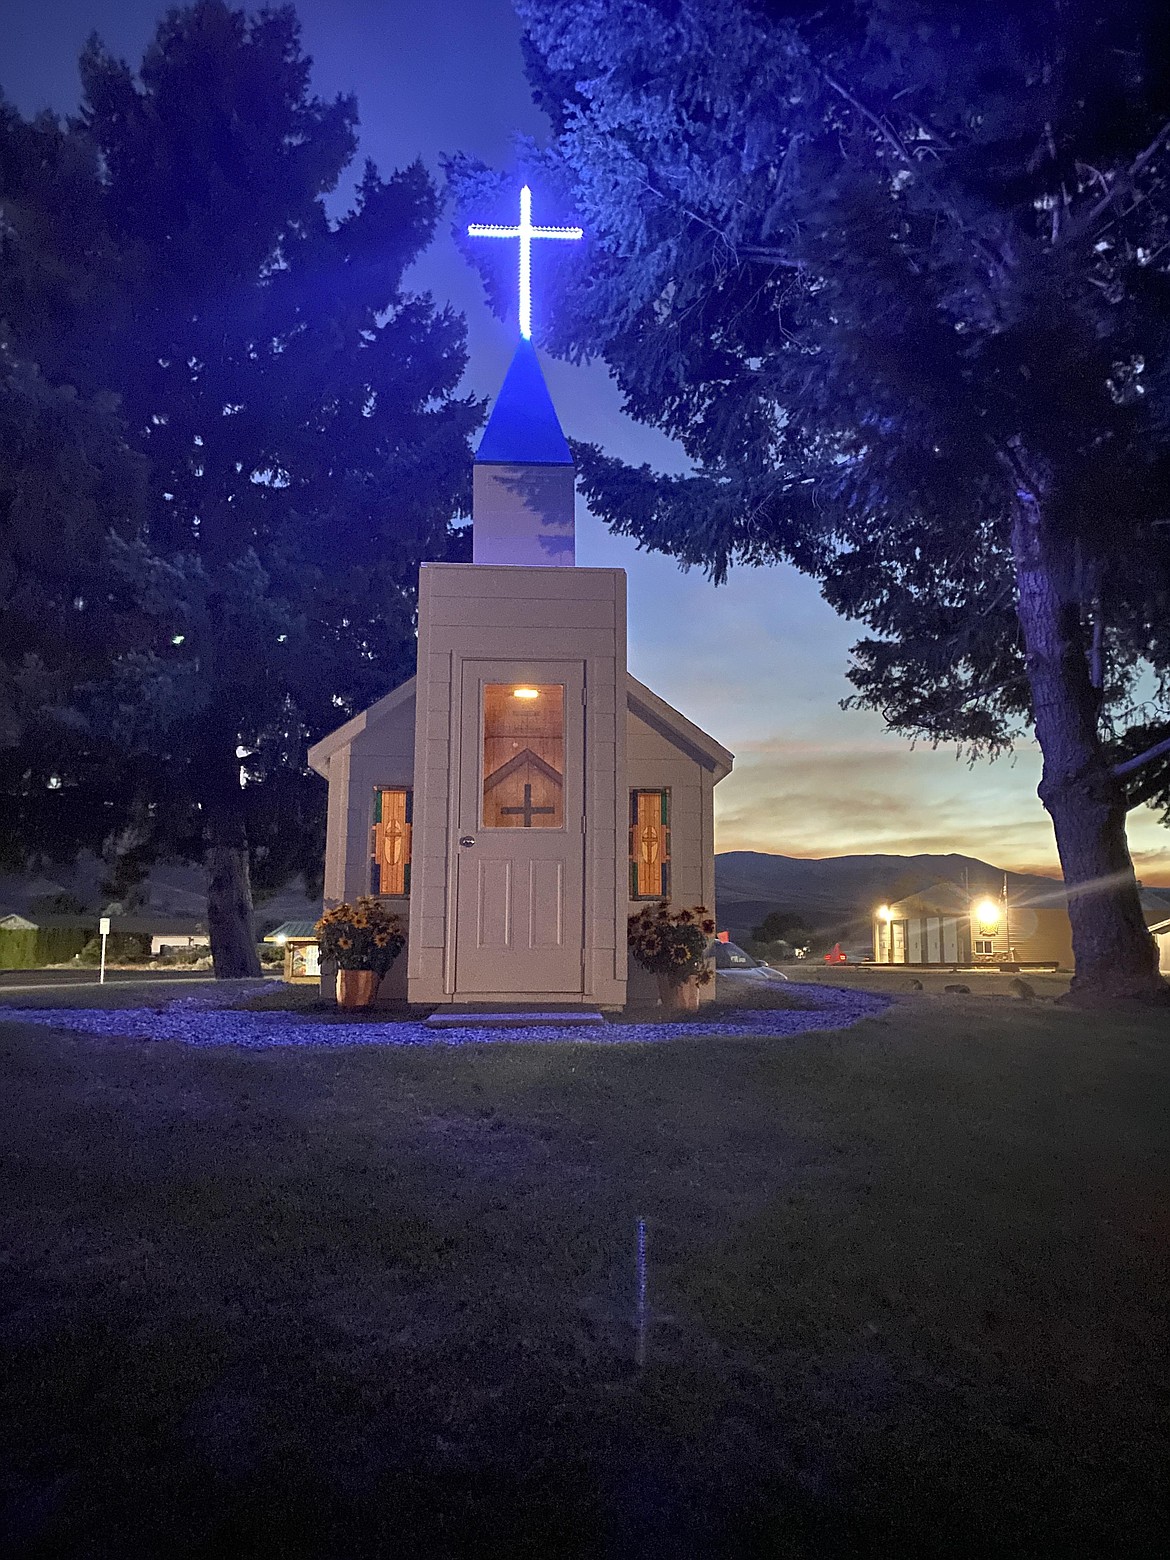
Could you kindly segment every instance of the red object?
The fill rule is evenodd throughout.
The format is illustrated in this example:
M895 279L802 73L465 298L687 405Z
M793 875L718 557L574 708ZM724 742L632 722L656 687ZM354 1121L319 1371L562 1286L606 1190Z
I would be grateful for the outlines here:
M717 940L723 943L729 943L729 931L717 932Z
M843 964L848 962L847 956L843 951L839 942L834 944L831 950L825 956L825 962L828 964Z

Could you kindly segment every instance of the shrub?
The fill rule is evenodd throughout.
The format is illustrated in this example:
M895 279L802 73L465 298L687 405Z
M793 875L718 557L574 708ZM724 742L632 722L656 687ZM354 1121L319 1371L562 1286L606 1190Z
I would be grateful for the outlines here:
M91 926L27 929L0 929L0 969L40 968L69 961L78 954L92 934Z
M122 933L109 935L107 939L106 954L107 964L144 962L150 958L151 937L147 934L130 934ZM88 966L100 965L102 940L99 934L90 937L75 958L78 963Z

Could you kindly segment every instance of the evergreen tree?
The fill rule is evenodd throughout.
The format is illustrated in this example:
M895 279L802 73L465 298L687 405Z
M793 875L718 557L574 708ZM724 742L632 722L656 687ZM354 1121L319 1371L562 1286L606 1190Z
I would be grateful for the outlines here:
M129 449L114 393L81 395L72 383L54 384L12 348L10 321L38 317L46 335L88 306L94 284L78 234L100 229L94 218L98 193L95 150L45 114L26 124L0 100L0 795L0 863L14 871L39 858L70 859L82 846L97 850L124 826L126 789L90 742L73 702L74 689L108 667L125 603L111 597L106 560L107 536L130 537L144 519L144 462Z
M826 7L785 0L640 0L519 0L531 83L556 132L549 150L526 149L527 173L586 226L587 244L566 262L546 344L562 356L605 355L633 415L679 438L694 466L683 479L628 468L592 449L578 452L588 501L614 528L722 578L731 564L785 560L818 578L829 603L873 630L854 650L854 702L879 709L894 729L994 753L1031 726L1044 756L1040 796L1052 819L1069 896L1077 964L1074 995L1165 997L1128 854L1124 816L1139 801L1170 805L1170 293L1170 11L1158 0L998 0L848 0ZM511 181L465 158L448 170L462 206L484 221ZM497 290L491 245L467 249Z
M82 846L100 850L106 838L124 822L124 793L111 769L94 751L74 702L77 686L105 672L120 621L103 565L108 533L130 528L141 514L142 466L126 445L116 409L108 396L85 401L69 387L50 386L33 365L15 359L0 342L0 791L7 803L0 811L0 861L6 870L19 870L33 857L71 858Z
M118 752L137 855L201 850L208 869L211 947L218 976L256 973L250 865L273 884L321 855L323 788L305 770L306 745L412 672L418 562L460 555L452 520L467 509L471 436L482 408L455 394L466 361L462 320L403 288L403 274L433 234L439 199L421 164L383 178L367 161L348 212L332 221L324 205L355 153L355 102L314 98L294 12L287 7L247 15L218 0L203 0L165 17L136 74L93 41L82 56L83 107L76 121L53 130L70 149L70 167L92 163L66 211L51 208L61 189L14 144L36 128L8 117L3 208L36 212L50 263L4 314L11 349L84 397L116 393L129 445L145 464L145 514L133 531L112 536L105 564L108 602L119 605L108 670L81 697L91 745ZM86 276L86 296L60 298L46 274L54 264Z

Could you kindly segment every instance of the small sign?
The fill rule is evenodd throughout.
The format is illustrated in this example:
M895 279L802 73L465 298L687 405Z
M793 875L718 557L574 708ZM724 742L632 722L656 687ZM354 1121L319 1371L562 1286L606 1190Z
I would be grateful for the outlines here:
M99 934L104 937L109 935L111 930L111 917L105 916L100 918L99 923Z

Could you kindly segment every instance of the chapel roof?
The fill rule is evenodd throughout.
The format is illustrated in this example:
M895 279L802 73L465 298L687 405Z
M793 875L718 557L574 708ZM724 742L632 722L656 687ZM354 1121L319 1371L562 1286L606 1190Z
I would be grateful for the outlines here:
M497 464L573 465L573 458L561 427L533 345L529 340L521 339L508 370L485 429L476 456L477 464Z
M287 920L276 927L263 938L263 942L283 944L288 941L304 941L317 940L316 920Z

